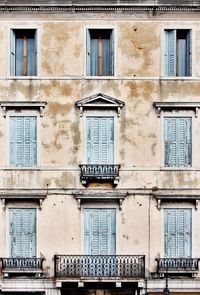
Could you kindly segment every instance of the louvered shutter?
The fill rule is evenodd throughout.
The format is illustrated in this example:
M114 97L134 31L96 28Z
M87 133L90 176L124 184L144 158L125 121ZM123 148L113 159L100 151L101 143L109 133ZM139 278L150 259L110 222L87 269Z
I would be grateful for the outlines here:
M168 76L176 76L176 30L165 30L165 74Z
M177 148L179 152L178 155L178 162L177 166L190 166L191 164L191 156L192 148L191 150L192 145L191 136L191 118L177 118L177 123L178 121L177 128L177 136L178 146Z
M99 68L98 57L99 47L99 43L97 38L91 38L90 41L90 75L93 76L98 76L99 74Z
M34 34L29 34L28 38L28 42L27 59L27 74L28 76L32 76L36 75L36 35Z
M114 30L111 30L110 39L110 75L114 75Z
M87 117L87 159L88 163L97 164L112 164L114 161L114 118L112 117Z
M165 118L164 121L164 128L165 132L164 136L165 152L165 166L176 166L177 164L177 134L176 136L177 128L177 123L176 118Z
M187 36L187 76L192 76L192 30L189 30Z
M91 75L91 50L90 46L91 38L89 29L87 29L86 32L86 49L87 53L86 58L86 69L87 75Z
M36 255L36 210L34 209L10 209L9 212L10 227L9 231L10 235L10 253L12 257L31 257Z
M102 75L105 76L109 76L111 75L110 70L111 61L110 46L110 39L106 38L103 38L102 41Z
M15 74L15 34L14 30L11 29L10 34L10 73L13 77Z
M37 163L37 117L10 117L10 164L14 166L24 166L28 167L31 166L35 166Z
M115 209L85 209L84 216L85 219L84 224L84 233L85 255L110 255L115 254L116 228L116 216Z
M191 219L192 221L191 209L165 209L164 214L164 218L165 218L164 222L165 252L165 257L190 257L191 255L191 240L192 236L191 227Z
M15 59L16 76L23 76L24 72L23 74L24 68L23 70L24 64L24 38L21 36L16 35L16 45L15 49L16 61Z

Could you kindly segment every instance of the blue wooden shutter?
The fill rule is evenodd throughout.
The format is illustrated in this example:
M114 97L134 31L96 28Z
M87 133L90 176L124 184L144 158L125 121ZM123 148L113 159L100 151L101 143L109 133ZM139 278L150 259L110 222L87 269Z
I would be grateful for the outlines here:
M177 166L190 166L192 163L191 164L192 145L192 140L191 138L192 134L191 129L192 125L191 122L192 122L191 118L177 118L177 122L178 122L177 126L177 130L178 152L178 161Z
M84 209L84 245L85 249L84 250L86 255L110 255L115 254L116 232L116 214L115 209Z
M164 212L164 231L165 257L190 257L191 255L191 240L192 236L191 225L192 217L191 213L191 209L165 209Z
M182 38L184 39L179 38L181 39L178 38L177 43L178 43L177 48L178 54L177 52L178 58L178 65L177 63L178 71L178 76L187 76L187 65L186 50L187 52L186 47L186 39Z
M10 117L10 164L14 166L35 166L37 163L37 117Z
M192 76L192 30L189 30L187 36L187 59L186 57L187 61L187 76Z
M16 72L16 76L23 76L23 70L24 54L24 38L21 36L16 35L16 45L15 52L16 58L15 62Z
M87 161L88 163L97 164L112 164L114 161L114 118L112 117L87 117Z
M98 57L99 47L99 43L97 38L91 38L90 41L90 75L93 76L98 76Z
M90 47L91 40L90 31L88 28L86 31L86 69L87 75L91 75L91 45Z
M111 30L110 39L110 74L111 76L114 75L114 30Z
M110 76L110 66L111 62L110 49L110 39L104 38L102 40L102 75L105 76Z
M168 76L176 76L176 30L165 30L165 74Z
M27 58L27 74L28 76L32 76L36 75L36 32L34 35L30 34L28 37L28 41Z
M177 164L177 122L176 118L165 118L164 121L164 136L165 154L165 166L176 166Z
M9 227L10 241L10 253L12 257L28 257L35 256L36 254L36 210L34 209L10 209L9 212L9 219L10 223Z
M15 74L15 34L14 30L11 29L10 34L10 73L13 77Z

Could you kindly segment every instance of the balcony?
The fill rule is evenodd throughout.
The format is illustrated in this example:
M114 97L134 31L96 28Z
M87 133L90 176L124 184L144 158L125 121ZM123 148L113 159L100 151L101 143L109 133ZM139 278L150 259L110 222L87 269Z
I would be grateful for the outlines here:
M44 258L37 258L33 257L29 258L23 258L18 257L14 258L0 258L1 263L2 267L2 271L4 275L5 276L9 276L9 274L35 274L40 275L43 271L43 264Z
M106 181L104 180L112 181L114 185L117 185L119 181L119 171L120 165L110 164L81 164L83 165L79 165L81 170L81 180L82 184L87 185L88 182L91 181L97 181L101 180Z
M164 273L171 274L190 274L195 275L198 271L198 266L200 258L158 258L156 259L157 263L157 272L161 274L166 274Z
M143 278L145 275L145 255L129 255L125 256L117 255L91 255L93 256L85 255L84 256L78 255L55 255L55 278L71 278L78 279L82 278L89 279L95 279L104 278L110 280L117 278L121 279L126 278Z

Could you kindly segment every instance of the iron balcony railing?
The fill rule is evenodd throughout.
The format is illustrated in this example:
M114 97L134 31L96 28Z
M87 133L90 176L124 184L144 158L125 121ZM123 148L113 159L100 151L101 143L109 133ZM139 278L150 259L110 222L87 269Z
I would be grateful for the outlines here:
M60 277L75 278L85 277L92 278L103 278L112 279L113 277L128 278L143 278L145 275L145 255L129 255L125 256L119 255L55 255L55 277L60 278Z
M30 271L38 270L42 270L43 268L43 264L44 258L28 257L29 258L16 257L14 258L0 258L2 266L2 271L6 270L10 271L14 270L18 271L23 270L32 270Z
M86 182L90 180L109 180L118 181L119 177L119 173L120 165L112 164L81 164L83 165L79 165L81 170L81 180L82 182Z
M198 270L199 258L158 258L156 259L157 263L157 270L159 273L163 272L168 273L183 272L192 272L190 273L197 272Z

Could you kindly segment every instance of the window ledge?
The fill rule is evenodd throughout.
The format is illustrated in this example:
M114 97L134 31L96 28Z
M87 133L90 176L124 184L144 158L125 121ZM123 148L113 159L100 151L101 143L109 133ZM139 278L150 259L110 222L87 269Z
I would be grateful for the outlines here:
M154 192L153 195L157 201L157 207L159 211L161 208L161 203L167 201L175 201L173 200L180 201L187 201L192 202L196 205L195 206L196 211L198 208L200 197L200 195L198 194L179 194L159 192Z
M156 108L157 112L157 116L160 117L161 115L161 111L171 110L176 109L180 109L193 110L195 113L195 117L198 117L198 111L200 107L200 102L154 102L154 107Z
M39 109L40 113L40 116L43 117L43 111L45 107L47 104L47 102L41 101L34 101L30 102L24 101L4 101L0 102L0 104L1 108L2 106L3 112L4 117L6 117L7 110L10 109Z

